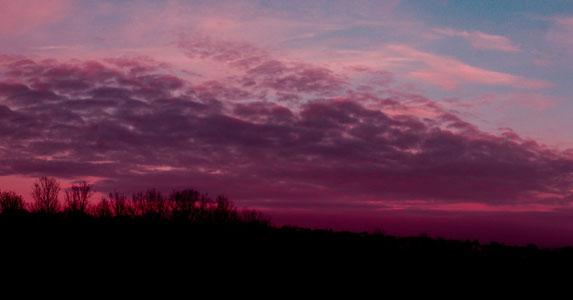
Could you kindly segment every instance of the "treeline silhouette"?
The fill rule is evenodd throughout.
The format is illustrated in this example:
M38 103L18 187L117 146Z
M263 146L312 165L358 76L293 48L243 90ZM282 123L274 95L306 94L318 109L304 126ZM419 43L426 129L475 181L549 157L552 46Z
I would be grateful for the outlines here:
M162 262L194 264L216 261L229 262L233 256L246 261L273 262L273 266L288 265L294 260L328 268L335 266L341 267L356 266L382 267L390 265L427 263L472 266L495 263L517 266L544 264L568 265L573 263L573 252L571 248L541 249L534 245L522 246L510 246L497 243L483 244L477 241L458 241L425 236L411 237L397 237L379 233L361 233L301 228L289 226L278 227L271 224L270 220L258 211L239 209L228 198L221 196L213 198L192 189L181 190L165 194L153 189L128 195L114 191L98 201L92 201L94 193L92 186L85 182L80 182L63 191L59 182L52 178L42 177L35 182L32 189L32 203L26 203L21 196L9 191L0 191L0 254L5 251L27 252L33 249L32 257L38 257L38 252L47 257L64 253L66 259L72 258L82 261L89 255L104 261L117 260L129 253L144 260L157 259Z
M124 221L131 219L147 222L151 221L174 222L197 224L248 224L262 226L269 226L271 222L256 210L238 209L227 197L218 196L214 199L193 189L177 190L166 195L155 189L134 193L129 198L125 193L116 192L110 193L94 204L90 201L94 193L92 186L84 181L74 184L64 192L64 202L59 201L62 190L61 185L55 178L41 177L34 184L32 190L33 203L25 203L22 196L10 191L0 191L0 216L7 218L30 216L39 217L45 219L98 219L102 220L117 219Z

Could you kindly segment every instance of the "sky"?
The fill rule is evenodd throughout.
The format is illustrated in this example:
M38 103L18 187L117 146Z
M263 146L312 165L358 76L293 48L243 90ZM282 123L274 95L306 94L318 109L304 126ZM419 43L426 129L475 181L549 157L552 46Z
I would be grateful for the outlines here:
M391 234L414 235L422 233L444 237L554 246L573 244L573 117L573 5L571 1L498 0L494 1L328 0L174 1L0 0L0 190L12 190L30 198L30 184L39 176L53 176L67 184L86 179L102 194L113 191L132 192L147 188L168 190L190 187L212 194L225 194L242 207L256 208L271 216L276 223L353 230L383 230Z

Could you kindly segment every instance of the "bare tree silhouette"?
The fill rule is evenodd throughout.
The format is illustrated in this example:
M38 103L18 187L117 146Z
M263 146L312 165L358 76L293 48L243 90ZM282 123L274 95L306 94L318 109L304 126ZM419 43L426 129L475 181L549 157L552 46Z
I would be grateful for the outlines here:
M225 196L218 196L215 201L216 205L214 212L215 221L220 222L228 222L232 223L238 221L239 217L233 203Z
M132 207L127 202L127 198L125 194L117 192L109 193L109 200L111 203L111 209L112 213L115 217L119 217L134 216L136 213Z
M200 195L198 191L190 189L179 191L174 191L170 196L170 200L173 204L172 210L172 214L175 219L182 221L192 219L193 215L196 210Z
M34 184L32 194L34 200L33 207L36 212L40 213L49 214L53 214L58 212L59 206L59 194L61 189L61 185L56 179L47 177L40 177Z
M65 191L65 206L64 211L71 214L80 215L85 215L87 212L90 197L94 194L91 186L85 181L82 181L78 183L73 185L69 189Z
M132 196L132 205L139 216L151 219L162 219L168 217L170 210L169 205L167 201L160 192L154 189L150 189L144 192L134 193Z
M93 211L92 215L98 218L104 219L113 217L113 213L112 206L109 200L105 198L102 198L99 203L97 203L93 209Z
M264 215L264 214L259 211L255 210L243 210L240 217L242 222L246 223L263 225L264 226L270 226L271 222L271 220Z

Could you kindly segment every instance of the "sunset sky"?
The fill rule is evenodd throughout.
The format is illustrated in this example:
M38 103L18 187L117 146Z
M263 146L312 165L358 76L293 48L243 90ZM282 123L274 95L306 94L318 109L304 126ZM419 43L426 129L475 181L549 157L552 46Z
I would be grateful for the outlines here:
M14 190L29 199L31 182L38 176L53 176L68 184L84 178L95 185L97 192L123 191L128 193L152 187L163 190L190 187L213 194L226 194L240 206L259 209L273 217L276 223L358 230L382 229L393 234L428 234L448 237L550 245L573 244L573 9L573 1L501 0L370 1L314 0L146 1L0 0L0 190Z

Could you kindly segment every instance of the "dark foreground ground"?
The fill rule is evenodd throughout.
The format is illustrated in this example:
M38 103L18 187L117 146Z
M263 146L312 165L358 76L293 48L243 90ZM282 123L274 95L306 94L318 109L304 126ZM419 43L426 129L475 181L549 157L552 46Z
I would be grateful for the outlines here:
M45 216L29 214L15 217L0 216L0 250L2 262L13 262L23 258L27 261L85 264L126 266L130 265L201 266L223 267L237 264L245 268L275 269L280 267L295 268L299 267L334 268L367 268L381 270L389 266L426 265L464 267L481 267L491 265L516 267L553 266L568 267L573 265L573 248L549 249L540 249L534 246L508 246L496 243L484 244L474 241L460 241L421 237L396 237L379 234L356 233L286 227L277 228L261 222L237 222L233 223L217 222L192 223L169 220L150 220L142 218L95 218L87 216Z

